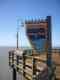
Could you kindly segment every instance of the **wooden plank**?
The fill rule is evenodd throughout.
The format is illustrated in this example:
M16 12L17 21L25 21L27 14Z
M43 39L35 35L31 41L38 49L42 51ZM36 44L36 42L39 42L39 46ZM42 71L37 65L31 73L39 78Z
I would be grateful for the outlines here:
M26 74L25 73L25 77L26 77L30 80L32 80L32 77Z
M32 71L28 72L30 71L26 69L23 70L25 73L26 74L32 77L33 73L32 75Z

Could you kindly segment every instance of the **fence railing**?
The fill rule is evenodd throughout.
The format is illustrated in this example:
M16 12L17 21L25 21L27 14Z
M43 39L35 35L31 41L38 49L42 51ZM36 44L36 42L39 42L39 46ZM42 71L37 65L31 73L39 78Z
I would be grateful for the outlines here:
M43 80L44 77L44 80L47 80L45 79L50 77L49 76L53 74L55 79L55 72L51 72L54 71L55 71L55 65L56 67L56 77L59 78L58 75L59 71L58 73L58 66L53 64L52 64L51 68L48 67L46 63L47 59L47 53L48 55L47 51L43 51L41 54L36 52L37 51L33 50L29 49L30 50L21 51L23 52L21 56L19 52L19 54L15 53L15 51L10 51L9 54L9 66L16 69L17 72L22 74L24 78L24 79L29 80L41 80L39 79ZM56 65L55 60L55 58L59 56L55 56L57 55L55 54L60 55L59 51L52 51L51 49L52 54L51 52L52 57L52 61L53 63L53 60ZM48 76L48 72L52 74L50 74ZM59 67L60 69L60 66Z

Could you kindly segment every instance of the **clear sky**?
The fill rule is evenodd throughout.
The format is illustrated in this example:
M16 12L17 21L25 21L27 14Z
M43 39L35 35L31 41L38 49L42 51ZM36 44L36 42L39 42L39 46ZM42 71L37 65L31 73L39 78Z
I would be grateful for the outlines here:
M48 15L51 15L52 17L52 46L59 47L60 45L60 0L0 0L0 46L16 46L16 35L17 21L17 17L18 17L22 20L36 18L36 19L40 18L44 18ZM19 47L20 45L25 46L29 46L28 40L26 38L25 29L20 27L19 33L22 33L18 35L20 35L21 40L19 40Z

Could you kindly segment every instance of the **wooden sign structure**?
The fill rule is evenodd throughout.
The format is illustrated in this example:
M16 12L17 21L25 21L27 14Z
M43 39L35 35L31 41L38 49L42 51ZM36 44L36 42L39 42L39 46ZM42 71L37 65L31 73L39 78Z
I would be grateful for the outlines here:
M47 59L48 57L47 62L47 63L50 67L51 63L51 47L52 49L51 44L51 16L46 16L48 17L44 20L37 20L25 21L26 29L26 33L29 40L31 44L33 49L34 49L39 53L41 53L46 52L47 54Z
M27 78L26 79L27 80L36 80L40 80L40 77L41 79L42 80L42 78L44 78L46 80L45 78L49 77L47 74L49 74L47 69L48 69L49 66L50 70L51 70L50 66L51 68L51 16L46 16L48 17L44 20L37 20L25 21L26 29L26 33L29 40L32 46L32 49L30 50L26 49L28 50L20 50L19 51L18 46L17 44L17 49L13 51L10 51L9 54L9 64L11 68L12 66L13 70L13 80L16 80L16 72L23 74L24 78ZM46 60L42 60L41 57L42 59L42 55L39 55L44 53L45 54L46 52L47 57L47 61ZM44 70L46 72L47 77L43 76L45 77L41 77L44 73L45 76ZM37 74L38 72L39 74L38 78L37 75ZM43 67L43 69L41 72L41 68ZM40 75L39 71L40 72L42 73ZM17 33L17 37L18 39L18 35ZM47 62L47 66L46 63L46 61ZM32 52L32 56L31 54ZM37 77L37 78L37 79L35 78ZM25 80L25 79L22 79L24 80ZM18 40L17 41L18 43Z

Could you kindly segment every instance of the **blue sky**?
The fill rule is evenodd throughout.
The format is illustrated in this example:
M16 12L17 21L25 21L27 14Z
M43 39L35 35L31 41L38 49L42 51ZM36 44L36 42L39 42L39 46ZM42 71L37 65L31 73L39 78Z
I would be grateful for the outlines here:
M36 19L40 18L44 18L48 15L51 15L52 17L52 46L55 47L53 46L59 47L60 45L60 36L59 38L60 32L60 0L0 0L0 46L16 46L16 34L17 22L17 18L21 18L19 19L23 21L26 19L29 19L36 18ZM19 37L20 39L21 37L21 41L19 38L19 46L29 46L29 43L26 37L25 29L20 27L19 34L20 32Z

